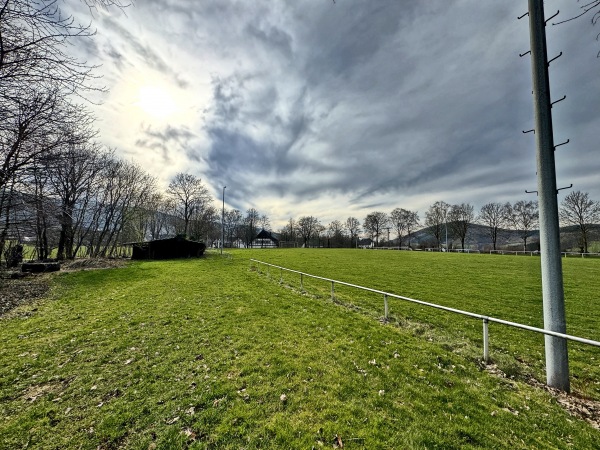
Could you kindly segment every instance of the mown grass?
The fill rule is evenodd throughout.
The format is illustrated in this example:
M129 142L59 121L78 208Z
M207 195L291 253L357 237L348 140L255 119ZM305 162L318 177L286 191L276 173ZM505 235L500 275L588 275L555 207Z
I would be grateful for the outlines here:
M543 328L543 312L541 286L540 261L538 257L501 255L378 251L357 251L310 249L292 252L255 250L243 254L260 260L325 277L382 290L409 297L520 323ZM567 333L600 341L600 261L593 259L563 259ZM429 330L434 338L459 351L465 340L478 347L474 355L482 355L482 324L478 321L389 298L391 315L400 323L419 324L417 332ZM490 335L492 358L510 375L534 376L540 380L545 380L544 338L540 335L490 323ZM572 388L583 395L600 400L600 348L570 342L569 349ZM383 315L383 299L379 296L348 288L336 288L336 298L379 316ZM309 281L308 288L324 297L329 295L330 286L321 281ZM298 275L288 275L284 273L284 281L292 286L299 288ZM472 351L473 347L469 346L464 351Z
M449 345L453 331L435 325L419 325L418 308L405 326L381 325L366 308L358 311L334 303L319 294L319 285L305 287L316 296L282 288L275 277L271 280L251 270L247 257L258 255L330 277L367 279L377 288L398 287L389 277L392 270L408 289L408 278L421 276L416 260L391 262L394 256L371 256L371 252L322 252L316 257L308 251L235 253L232 258L209 257L198 260L134 263L129 268L71 273L57 277L53 298L21 309L0 320L1 353L0 358L0 448L215 448L331 448L337 434L348 448L447 448L599 448L600 434L586 423L569 416L549 394L520 381L494 377L481 370L472 354L476 351L467 332L461 344L464 353ZM432 275L420 283L435 291ZM453 260L457 268L470 264L465 258ZM412 295L421 297L414 280ZM400 322L400 311L391 306Z

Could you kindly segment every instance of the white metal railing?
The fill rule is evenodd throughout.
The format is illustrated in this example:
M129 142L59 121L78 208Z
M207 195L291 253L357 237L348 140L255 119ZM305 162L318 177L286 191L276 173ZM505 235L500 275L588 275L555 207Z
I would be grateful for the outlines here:
M517 255L521 254L524 255L537 256L541 255L539 250L532 251L516 250L491 250L490 249L489 254L497 254L506 255L504 254L513 255Z
M530 251L520 250L505 250L489 250L489 254L516 255L520 255L539 256L541 251L537 250ZM447 250L444 248L430 247L422 249L425 251L434 252L465 253L482 253L482 250L472 249L466 249L456 248ZM579 257L583 258L588 257L600 257L600 253L586 252L588 253L576 252L561 252L562 257ZM379 247L361 246L361 248L376 250L405 250L409 251L414 250L422 250L420 249L414 249L410 247L400 247L396 246L386 247ZM484 253L488 253L487 249Z
M585 253L579 252L562 252L561 255L565 257L565 258L571 255L571 256L575 256L583 258L588 257L600 257L600 253L593 253L589 252Z
M499 254L518 255L520 254L534 256L538 256L542 253L538 250L532 251L525 251L519 250L521 251L511 250L490 250L488 254ZM561 252L561 255L565 258L569 256L574 257L574 256L583 258L588 257L600 257L600 253L593 253L589 252L585 253L577 252Z
M328 278L314 275L291 269L265 262L254 259L250 259L251 262L267 266L267 275L270 276L269 267L280 269L280 282L283 282L283 271L299 274L301 291L305 289L303 283L305 276L311 278L325 281L331 283L331 299L335 300L335 284L354 288L374 293L383 295L384 305L384 316L387 320L389 311L388 304L388 297L390 297L441 310L455 313L481 320L483 325L483 359L487 364L489 361L489 333L488 326L490 322L501 324L525 330L561 338L597 347L600 347L600 342L588 339L522 324L479 314L406 297L376 289L366 287ZM256 266L259 273L260 273L260 267Z

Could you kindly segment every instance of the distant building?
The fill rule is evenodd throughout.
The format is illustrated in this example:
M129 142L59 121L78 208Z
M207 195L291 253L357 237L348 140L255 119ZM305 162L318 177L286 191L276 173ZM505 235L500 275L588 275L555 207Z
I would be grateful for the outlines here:
M363 248L373 248L374 246L374 242L373 240L369 238L364 238L366 239L360 239L358 242L358 247Z
M279 235L270 231L264 229L260 229L262 230L253 238L252 243L252 247L267 248L275 248L279 246Z

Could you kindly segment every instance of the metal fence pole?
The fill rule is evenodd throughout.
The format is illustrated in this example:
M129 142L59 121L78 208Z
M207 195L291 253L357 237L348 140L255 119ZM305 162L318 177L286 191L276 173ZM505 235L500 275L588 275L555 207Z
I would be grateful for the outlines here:
M303 275L301 272L300 277L300 287L302 292L304 291L303 282Z
M489 329L488 331L489 325L489 321L486 317L483 320L483 343L484 353L483 358L485 363L488 364L489 360Z
M283 269L280 269L280 284L284 283L283 282Z
M384 294L384 315L385 319L388 319L388 298L387 294Z
M334 298L334 293L335 295L334 287L334 283L335 282L331 281L331 299L333 302Z

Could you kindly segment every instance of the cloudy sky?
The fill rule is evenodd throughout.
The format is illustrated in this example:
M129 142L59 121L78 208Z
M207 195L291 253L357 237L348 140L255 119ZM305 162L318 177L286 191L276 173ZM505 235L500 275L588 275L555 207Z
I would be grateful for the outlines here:
M353 216L361 219L374 210L389 211L396 207L418 210L422 218L432 202L471 203L478 210L484 203L536 199L523 191L536 189L534 136L521 131L533 128L530 58L518 56L529 49L528 19L517 20L527 9L527 0L433 0L423 1L393 0L295 0L138 0L127 10L96 11L92 20L97 33L93 41L78 44L76 51L90 62L102 64L103 83L110 91L94 109L100 120L101 141L127 159L136 161L165 187L177 171L199 175L220 202L222 187L226 186L226 207L244 211L252 206L269 216L275 230L292 217L316 215L323 224ZM571 140L556 152L557 184L588 192L600 201L600 164L598 134L600 127L600 44L596 39L600 26L592 26L588 16L562 25L546 27L550 57L564 52L550 67L552 99L568 98L553 107L555 143ZM578 0L549 0L545 2L546 16L562 11L552 22L578 14ZM89 22L91 14L74 1L76 17Z

